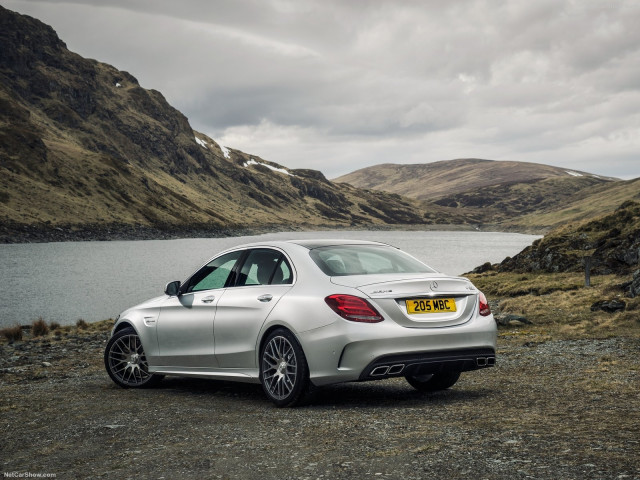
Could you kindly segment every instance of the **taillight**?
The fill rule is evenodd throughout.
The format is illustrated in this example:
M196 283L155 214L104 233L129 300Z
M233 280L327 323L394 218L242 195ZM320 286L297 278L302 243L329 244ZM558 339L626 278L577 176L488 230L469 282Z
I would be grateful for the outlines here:
M481 291L478 296L479 300L479 314L482 316L487 316L491 314L491 310L488 302L485 296Z
M335 294L325 298L325 301L330 308L343 318L350 321L368 323L375 323L383 321L383 318L368 301L359 297L348 295Z

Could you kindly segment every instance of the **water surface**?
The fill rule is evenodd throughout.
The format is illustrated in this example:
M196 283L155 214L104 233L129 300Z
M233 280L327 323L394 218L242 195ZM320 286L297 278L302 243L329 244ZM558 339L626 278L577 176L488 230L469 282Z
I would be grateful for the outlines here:
M166 283L173 280L184 280L209 258L224 249L252 241L321 238L358 239L384 242L397 246L441 272L457 275L466 272L487 261L495 263L514 255L533 242L539 236L508 233L485 232L412 231L323 231L319 232L287 232L241 237L136 241L72 242L0 245L0 278L5 286L5 293L0 304L0 326L28 323L41 316L48 322L55 321L61 324L74 324L80 318L90 321L112 318L125 309L151 297L161 295Z

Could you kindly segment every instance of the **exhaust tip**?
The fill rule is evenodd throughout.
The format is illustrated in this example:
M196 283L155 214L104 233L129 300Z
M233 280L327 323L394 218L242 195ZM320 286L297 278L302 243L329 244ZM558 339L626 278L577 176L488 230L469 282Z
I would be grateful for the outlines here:
M370 374L372 376L382 376L386 375L389 370L389 366L379 366L372 370Z
M494 366L495 364L495 357L477 357L476 359L476 363L478 367L487 367Z
M404 367L404 364L397 364L399 365L394 365L389 368L387 373L390 375L394 375L399 374L403 371Z

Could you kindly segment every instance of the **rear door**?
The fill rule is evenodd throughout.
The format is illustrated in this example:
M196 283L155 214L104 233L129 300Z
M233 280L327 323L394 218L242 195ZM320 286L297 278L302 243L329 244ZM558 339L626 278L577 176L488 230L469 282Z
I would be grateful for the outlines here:
M214 324L215 352L218 365L223 368L256 368L256 347L258 335L268 315L285 293L291 289L294 281L294 273L290 262L280 250L267 248L251 249L243 262L237 269L235 285L226 288L218 303Z

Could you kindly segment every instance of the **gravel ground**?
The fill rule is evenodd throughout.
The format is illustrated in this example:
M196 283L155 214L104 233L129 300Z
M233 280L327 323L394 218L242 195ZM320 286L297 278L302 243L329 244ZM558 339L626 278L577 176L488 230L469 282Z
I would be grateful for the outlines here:
M600 340L546 340L536 333L502 332L497 368L465 373L453 388L436 394L419 394L401 379L333 386L319 390L308 405L295 409L276 409L266 400L259 386L192 379L166 378L158 389L122 390L111 382L102 366L102 352L107 338L105 333L74 334L57 340L36 340L0 345L0 462L5 478L33 478L37 474L55 474L57 478L175 479L180 478L263 479L417 479L432 478L465 479L640 479L640 338L612 338Z

